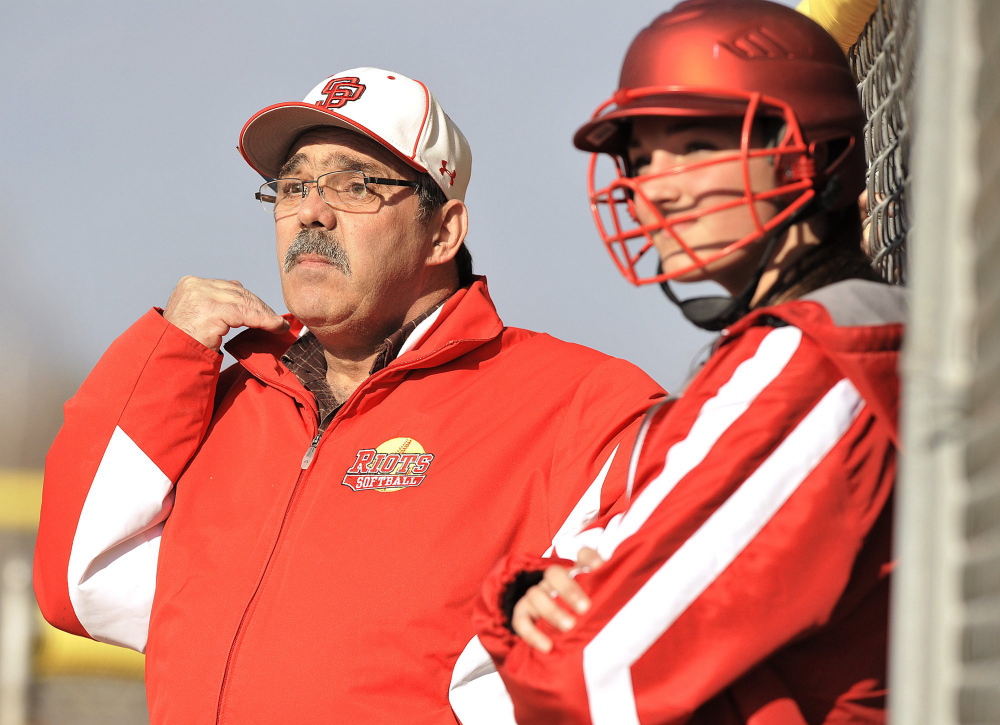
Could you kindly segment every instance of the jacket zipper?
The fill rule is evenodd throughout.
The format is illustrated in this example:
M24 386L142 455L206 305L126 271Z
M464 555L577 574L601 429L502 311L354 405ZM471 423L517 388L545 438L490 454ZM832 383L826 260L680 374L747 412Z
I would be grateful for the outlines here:
M245 625L249 618L269 573L270 565L281 542L291 509L296 500L305 471L310 465L323 432L322 427L314 436L301 462L301 470L294 485L290 496L275 540L263 569L257 585L241 617L228 654L221 683L216 716L216 725L220 725L222 721L222 713L226 690L230 672L236 653L237 648L241 641Z
M306 470L310 465L323 432L319 431L313 439L309 447L303 457L301 463L301 470Z

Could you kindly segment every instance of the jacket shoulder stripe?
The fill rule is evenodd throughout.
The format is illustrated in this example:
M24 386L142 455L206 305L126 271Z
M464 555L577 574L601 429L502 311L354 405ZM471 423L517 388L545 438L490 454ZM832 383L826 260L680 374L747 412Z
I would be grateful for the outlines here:
M68 565L69 596L80 623L94 639L143 651L146 644L155 580L160 537L164 521L173 505L173 483L120 427L116 427L105 451L82 509L74 537Z
M646 651L739 555L764 527L843 436L864 406L864 401L851 382L845 379L836 383L765 461L646 582L638 591L608 622L585 648L583 655L584 676L594 725L639 725L630 668Z
M618 446L615 446L596 478L589 486L567 517L553 538L552 543L543 555L548 557L558 550L561 556L568 558L575 558L575 553L580 547L573 547L573 539L589 524L596 519L600 511L601 497L603 486L618 450Z
M754 355L741 363L727 382L721 386L715 396L706 401L686 437L668 450L663 471L637 495L623 516L609 524L598 549L603 559L608 560L619 545L638 530L681 479L703 461L721 437L750 406L756 397L780 375L800 345L802 334L796 327L783 327L771 331L763 338ZM633 483L630 479L628 486L631 491Z

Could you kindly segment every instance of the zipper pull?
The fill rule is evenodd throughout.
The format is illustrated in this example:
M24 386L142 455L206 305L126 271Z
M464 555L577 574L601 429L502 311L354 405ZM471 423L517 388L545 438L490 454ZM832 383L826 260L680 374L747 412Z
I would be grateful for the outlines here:
M312 460L322 434L321 433L317 433L303 457L301 464L301 469L304 470L308 468Z

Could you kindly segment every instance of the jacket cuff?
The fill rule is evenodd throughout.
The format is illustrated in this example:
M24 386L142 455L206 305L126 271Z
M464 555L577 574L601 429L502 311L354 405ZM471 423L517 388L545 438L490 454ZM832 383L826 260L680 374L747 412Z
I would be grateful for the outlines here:
M559 558L547 558L522 554L514 554L502 558L487 577L482 588L474 609L473 619L483 645L499 666L519 639L510 626L514 606L530 587L541 581L545 569L552 565L573 566L574 562Z

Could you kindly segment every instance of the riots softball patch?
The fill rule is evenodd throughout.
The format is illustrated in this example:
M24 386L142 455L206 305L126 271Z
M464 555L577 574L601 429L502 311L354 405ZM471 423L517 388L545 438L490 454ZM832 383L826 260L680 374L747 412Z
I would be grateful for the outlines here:
M355 461L346 473L342 483L355 491L369 491L390 492L419 486L424 479L434 458L433 454L427 453L417 441L407 437L399 437L388 440L375 448L358 450Z

